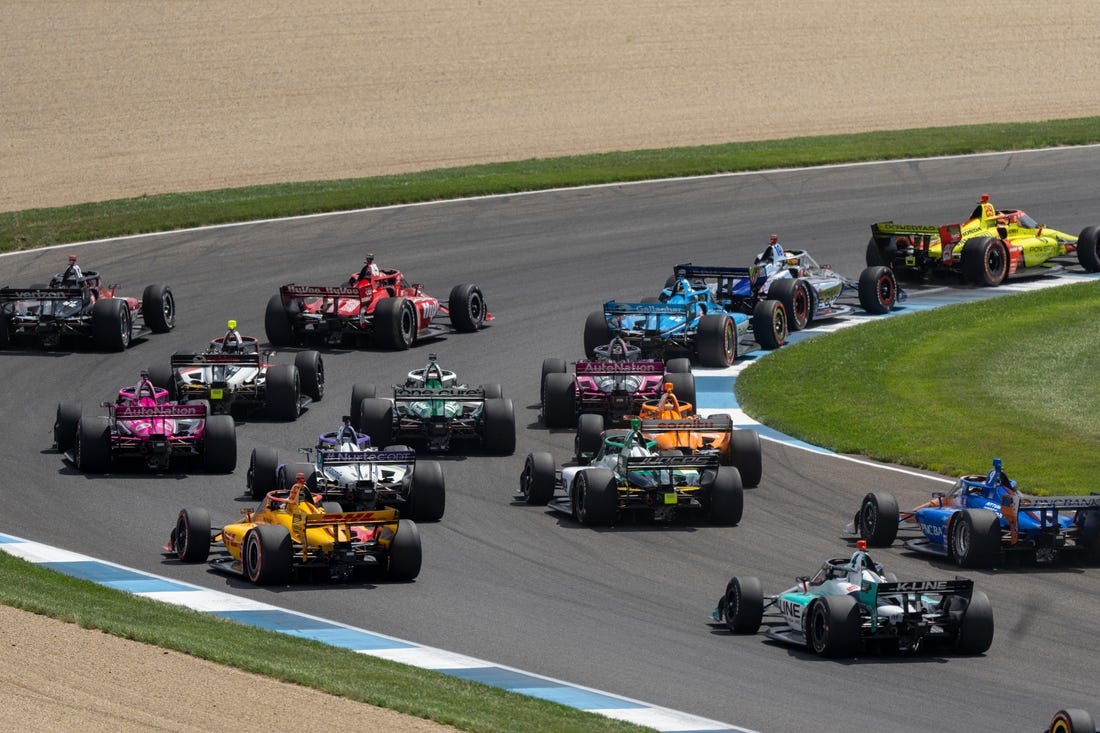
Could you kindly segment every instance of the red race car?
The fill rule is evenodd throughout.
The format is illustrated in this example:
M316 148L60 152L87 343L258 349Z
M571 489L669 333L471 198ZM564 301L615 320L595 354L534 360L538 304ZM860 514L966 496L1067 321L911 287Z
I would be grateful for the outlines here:
M336 345L351 338L391 349L408 349L415 341L451 332L474 332L494 318L487 310L480 288L472 284L457 285L452 290L446 305L424 292L421 284L409 284L399 270L378 268L372 254L368 254L361 270L351 276L344 286L305 286L292 283L282 286L279 293L269 300L265 315L265 331L271 344L278 347L287 346L315 337Z

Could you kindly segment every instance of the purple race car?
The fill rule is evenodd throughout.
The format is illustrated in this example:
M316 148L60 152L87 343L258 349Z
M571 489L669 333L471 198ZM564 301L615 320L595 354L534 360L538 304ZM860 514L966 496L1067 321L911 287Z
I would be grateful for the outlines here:
M121 388L115 402L101 403L108 411L107 416L84 416L80 403L62 403L58 405L54 427L54 444L81 472L102 473L109 471L113 460L138 459L150 470L165 470L173 458L201 458L203 469L213 473L230 473L236 466L236 438L232 416L210 414L209 404L204 401L181 403L169 401L167 390L154 386L144 370L138 384Z
M564 359L548 358L543 361L541 381L541 402L543 422L550 429L575 427L579 414L590 413L603 415L607 422L622 422L639 414L642 403L660 398L665 383L671 383L676 394L682 401L695 404L695 378L690 371L690 360L686 358L670 359L667 363L660 360L641 360L639 347L627 344L622 338L614 338L607 345L594 348L595 359L576 361L574 374L569 374Z

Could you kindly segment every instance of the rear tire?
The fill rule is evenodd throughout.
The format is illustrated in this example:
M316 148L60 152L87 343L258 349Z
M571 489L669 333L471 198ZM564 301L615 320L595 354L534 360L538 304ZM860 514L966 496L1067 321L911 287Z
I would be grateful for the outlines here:
M768 298L776 300L782 303L787 312L789 319L789 328L792 332L801 330L809 326L812 322L814 305L812 293L806 281L801 279L784 279L774 280L769 286Z
M729 367L738 356L736 328L732 318L726 314L708 314L700 318L696 335L696 348L700 364L705 367L718 368Z
M301 388L299 372L294 365L286 364L277 364L268 368L265 381L266 399L267 408L275 419L288 421L297 419L300 413L300 392Z
M205 424L203 442L203 460L204 470L209 473L230 473L235 470L237 458L237 451L235 429L235 425L232 417L228 415L208 415Z
M587 316L584 328L584 346L586 355L590 360L596 357L596 348L608 344L612 337L603 311L594 311Z
M680 357L667 360L665 369L666 374L685 373L691 373L691 364L690 359Z
M860 275L858 285L859 300L862 308L869 313L877 315L888 313L893 307L896 301L898 291L896 278L892 270L887 267L882 266L865 268Z
M377 302L373 313L374 335L376 343L381 347L396 350L406 350L414 343L418 329L418 318L412 302L402 297L387 297Z
M543 506L547 504L553 496L555 485L555 465L551 453L541 451L528 454L520 479L520 488L526 504Z
M324 395L325 383L324 365L320 353L314 350L310 350L297 353L294 366L298 369L301 391L315 401L321 401Z
M1088 272L1100 272L1100 226L1093 225L1081 231L1077 243L1077 256L1079 264Z
M1048 733L1095 733L1096 728L1091 714L1087 710L1067 708L1058 711L1052 719L1047 729Z
M279 465L277 451L269 447L262 446L254 449L251 454L246 479L246 486L250 497L254 500L261 500L271 491L277 488L277 473Z
M64 402L57 405L53 430L53 437L54 443L58 450L63 453L73 448L82 415L82 407L80 403L70 402Z
M292 345L294 341L294 333L290 318L283 303L281 295L277 294L270 298L265 311L265 332L268 340L274 347L286 347Z
M422 547L418 527L411 519L399 519L397 531L390 545L389 560L387 574L387 578L392 581L410 581L416 578L421 570L422 562Z
M366 385L360 384L353 384L352 393L349 409L352 425L358 427L361 421L361 404L364 399L373 399L377 397L377 389L375 385L371 384Z
M170 288L164 285L148 285L143 292L141 314L144 322L155 333L166 333L174 328L176 310L174 297Z
M761 583L757 577L747 577L741 578L734 576L727 585L725 597L725 610L727 627L734 634L756 634L762 622L764 601Z
M553 372L546 374L542 388L543 398L542 411L543 419L548 429L560 429L572 427L576 422L577 417L576 408L576 381L573 375L569 373Z
M586 413L579 416L575 438L575 458L579 463L584 461L584 453L594 457L602 446L602 435L605 427L603 415Z
M448 301L448 307L452 326L459 332L473 332L483 327L487 312L482 294L479 288L473 284L462 284L454 287L450 293Z
M614 476L610 470L599 468L579 471L573 479L573 507L575 516L580 524L588 526L608 526L613 524L617 508L618 491Z
M499 398L497 399L486 399L483 404L484 432L483 438L485 451L494 455L512 455L515 450L516 441L515 418L513 402L510 398Z
M180 561L190 563L204 562L208 559L211 542L211 523L208 511L201 508L184 508L179 512L175 530L172 534L172 551Z
M289 583L293 567L293 547L289 532L286 527L279 525L259 524L246 534L241 558L244 571L249 580L256 585L284 585Z
M694 374L689 373L666 373L663 378L663 382L672 384L673 388L673 393L681 404L685 403L691 405L691 412L697 412L696 407L696 386Z
M98 349L116 352L125 350L130 344L132 335L131 313L126 301L120 298L104 298L93 303L91 313L93 340Z
M737 524L741 521L743 514L743 490L741 477L737 469L731 466L720 466L710 487L708 500L710 521L715 524L723 526L732 526Z
M788 335L788 318L785 308L776 300L761 300L755 305L752 320L754 337L758 344L766 350L773 350L778 348L786 342Z
M545 404L545 385L547 375L554 373L567 373L567 366L565 360L558 358L547 358L543 360L539 382L540 386L540 402Z
M993 287L1002 284L1007 277L1008 265L1008 254L1006 244L998 239L987 237L979 237L968 241L963 245L961 260L961 269L964 275L971 283Z
M823 596L813 602L810 607L807 625L807 639L811 650L822 656L832 658L847 658L855 656L859 652L861 621L859 609L855 598L847 595L841 596Z
M108 418L104 416L85 416L80 419L73 450L76 468L84 473L104 473L109 470L111 462L111 438Z
M754 488L758 486L762 477L762 450L758 432L752 429L734 429L730 437L729 452L729 464L738 469L744 487Z
M393 422L393 405L389 400L381 398L369 398L362 400L360 406L360 421L357 429L361 433L367 434L370 438L373 445L386 445L392 442Z
M446 502L446 493L444 476L440 464L435 461L419 461L416 465L412 476L409 512L410 518L418 522L435 522L440 520L444 514Z
M994 632L994 623L992 607L988 598L984 592L979 590L973 590L970 602L961 619L956 644L956 651L961 654L981 654L988 650L992 643Z

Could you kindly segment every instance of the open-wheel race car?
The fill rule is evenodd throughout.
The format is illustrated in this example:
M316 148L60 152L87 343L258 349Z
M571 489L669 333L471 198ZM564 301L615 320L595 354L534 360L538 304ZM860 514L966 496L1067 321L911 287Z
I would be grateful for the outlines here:
M933 646L963 654L982 654L990 648L994 634L993 608L984 592L975 589L970 579L899 581L866 553L866 543L861 540L850 558L827 559L815 575L799 577L795 585L775 595L764 595L759 578L740 576L732 577L711 616L712 623L726 626L734 634L755 634L768 617L767 637L778 641L805 648L822 656L852 658L875 648L887 652L914 652Z
M200 352L175 352L168 366L154 365L148 368L154 384L167 390L170 398L189 402L206 400L214 414L231 414L261 410L275 419L295 420L307 404L323 399L325 380L323 359L317 350L308 350L297 353L293 364L277 364L270 362L274 352L262 350L256 337L241 335L236 329L236 321L230 320L225 335L212 339L207 349Z
M416 521L438 521L444 514L446 497L444 476L438 461L417 460L415 452L403 445L390 445L380 448L372 446L370 436L354 430L350 416L346 416L337 430L320 434L315 447L300 449L312 462L281 463L276 450L259 446L251 454L246 480L249 496L259 500L272 491L290 489L298 472L304 475L307 488L319 503L337 501L344 509L360 511L386 507L397 507L403 515Z
M857 305L868 313L878 315L888 313L906 294L898 288L893 271L882 265L865 268L855 281L817 262L804 250L784 250L775 234L768 245L749 267L701 266L690 263L676 265L669 282L685 278L698 284L704 283L713 289L715 299L729 310L753 315L764 301L775 300L782 304L787 314L789 331L797 331L808 327L815 322L851 314Z
M492 319L479 287L473 284L461 284L452 288L446 305L424 292L422 285L408 283L400 271L393 269L380 269L369 254L362 269L351 276L346 284L334 286L287 284L266 304L265 329L268 340L276 347L288 346L315 338L336 344L349 340L390 349L407 349L416 341L454 332L474 332Z
M165 471L173 460L200 461L204 470L213 473L230 473L236 467L236 436L234 422L230 416L212 414L206 401L183 403L170 401L167 390L155 386L145 371L137 384L121 388L115 401L101 403L107 410L107 416L83 415L80 403L66 402L58 404L53 431L54 444L79 471L93 473L105 473L116 463L134 462L154 471Z
M377 387L371 384L353 385L350 408L353 423L377 444L408 443L425 446L429 451L449 451L453 442L480 442L484 451L491 454L510 455L515 451L515 414L512 400L502 396L501 385L493 383L473 387L460 383L455 372L441 367L435 354L429 354L429 361L423 368L410 370L404 384L393 386L392 399L379 397Z
M119 295L119 285L102 286L99 272L81 270L74 256L70 256L68 266L63 272L55 274L48 285L34 285L24 288L0 287L0 349L5 349L22 340L33 340L47 348L56 348L67 338L91 340L96 348L106 351L121 351L126 349L134 339L150 333L166 333L174 327L176 311L173 293L166 285L150 285L145 288L141 299Z
M578 451L574 464L557 469L552 455L547 452L528 453L520 478L520 490L516 498L528 504L546 506L570 516L582 525L601 526L613 525L622 518L643 516L658 521L671 521L683 514L698 514L719 525L734 525L740 523L743 512L743 490L739 473L735 467L721 465L716 454L700 453L685 456L678 451L658 453L655 442L643 437L635 420L630 429L603 432L599 447L594 454Z
M541 415L546 427L553 429L575 427L579 415L587 413L602 415L608 423L623 422L637 414L645 402L659 397L664 384L672 382L678 394L685 395L685 400L695 402L695 383L688 359L676 358L667 361L642 359L639 347L627 344L622 338L615 338L609 343L595 348L595 359L577 360L573 374L569 372L565 360L550 357L543 361L540 381Z
M716 299L714 291L704 283L682 278L674 278L657 296L642 302L606 301L602 310L589 313L584 326L584 348L588 358L596 358L596 349L617 338L639 349L644 358L667 359L679 356L686 357L705 367L723 368L730 366L743 351L742 344L751 345L753 340L765 349L775 349L785 343L788 333L788 316L784 307L776 300L762 301L750 316L727 308L727 304Z
M960 566L983 568L1028 558L1041 563L1050 563L1062 558L1074 558L1095 564L1100 563L1100 494L1085 496L1039 496L1024 494L1006 474L999 458L994 458L992 469L986 474L965 475L959 478L950 493L934 492L931 500L909 511L899 512L897 498L886 492L874 492L866 495L846 531L867 541L870 546L883 547L891 545L902 529L910 535L904 546L913 551L954 559Z
M1100 225L1085 227L1077 237L1042 225L1020 209L996 209L984 194L968 219L962 222L942 225L915 225L881 222L871 225L872 235L866 250L867 266L886 265L900 273L909 273L925 278L945 272L961 275L966 281L979 285L996 286L1010 278L1055 272L1074 259L1086 272L1100 272Z
M705 418L696 414L691 403L679 400L673 383L665 383L659 397L643 403L634 417L637 421L637 427L644 439L653 442L660 453L679 452L684 454L715 456L721 465L737 467L743 487L758 487L762 474L762 452L758 433L752 429L734 429L732 418L724 414L715 414ZM597 414L580 415L576 439L577 455L595 454L599 449L605 429L603 417Z
M367 573L381 574L392 581L408 581L416 578L421 569L422 553L419 531L413 520L399 518L395 508L344 512L338 504L330 502L320 506L313 501L302 479L289 489L269 491L258 510L243 509L240 521L213 528L209 512L201 508L185 508L180 511L167 543L161 550L186 563L208 562L210 567L218 571L243 576L256 585L285 585L297 580L324 579L346 581ZM216 555L210 558L212 545L219 545Z

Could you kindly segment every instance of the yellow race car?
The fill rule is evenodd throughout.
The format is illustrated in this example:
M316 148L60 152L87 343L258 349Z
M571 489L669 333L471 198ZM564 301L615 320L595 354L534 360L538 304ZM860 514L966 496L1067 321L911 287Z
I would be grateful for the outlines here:
M1077 237L1041 225L1024 211L1016 209L996 210L985 193L966 222L939 226L898 224L891 221L871 224L872 237L867 246L866 261L868 266L886 265L898 272L909 272L924 277L945 271L961 274L968 281L978 285L997 286L1011 277L1051 273L1066 263L1056 260L1076 253L1076 262L1088 272L1100 272L1100 226L1088 226Z
M208 562L213 569L243 576L257 585L285 585L296 579L319 576L337 580L350 580L360 571L375 570L394 582L416 579L421 567L422 553L418 528L412 520L398 518L397 510L391 508L369 511L343 512L338 504L329 501L319 506L306 488L303 475L289 490L276 489L266 495L259 510L242 509L243 520L212 530L209 512L200 508L181 509L164 551L187 563L208 561L213 543L220 543L223 551Z

